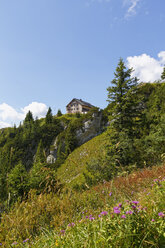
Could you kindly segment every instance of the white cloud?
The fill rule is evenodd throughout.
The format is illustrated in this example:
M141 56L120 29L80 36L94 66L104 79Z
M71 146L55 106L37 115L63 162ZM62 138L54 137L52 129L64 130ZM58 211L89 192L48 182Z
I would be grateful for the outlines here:
M36 117L41 118L45 116L48 109L48 108L44 103L32 102L32 103L27 106L26 106L19 111L18 111L11 106L5 103L0 104L0 128L11 126L15 125L13 124L17 124L21 121L23 121L29 109L33 114L34 119Z
M128 68L132 68L131 67L135 70L134 71L131 75L135 76L141 80L139 81L146 82L155 82L153 81L158 80L161 78L161 74L163 70L163 68L165 61L165 51L161 51L158 55L158 59L156 59L146 54L143 54L139 56L127 57L127 64Z
M137 7L139 2L141 1L139 0L124 0L123 2L124 6L128 6L127 5L129 6L125 15L125 18L129 18L128 17L136 15L137 11Z
M48 109L46 105L42 103L34 102L32 102L32 103L25 107L21 109L25 116L29 110L33 113L33 117L37 117L40 118L44 117Z

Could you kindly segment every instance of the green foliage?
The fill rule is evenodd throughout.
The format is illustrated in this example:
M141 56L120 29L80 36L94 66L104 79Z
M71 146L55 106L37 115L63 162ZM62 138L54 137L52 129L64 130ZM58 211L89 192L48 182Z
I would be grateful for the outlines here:
M53 117L51 108L49 107L48 111L47 112L45 120L46 124L49 124L53 122Z
M46 156L43 145L42 140L41 139L38 145L37 150L37 151L35 155L35 163L42 163L46 162Z
M23 164L20 163L14 167L7 176L7 182L8 192L11 196L11 200L18 199L16 198L21 197L22 198L26 193L27 195L28 189L29 191L28 184L28 175L26 170Z
M112 107L111 112L112 110L112 115L110 119L112 121L113 125L118 132L123 131L123 129L130 129L132 125L132 121L136 110L134 106L134 98L136 94L137 79L135 78L131 78L131 74L133 70L131 69L126 70L126 68L122 59L120 59L115 73L114 72L115 78L111 81L112 86L107 89L108 91L108 100L111 104Z
M60 109L58 109L57 113L57 117L63 116L62 115L62 113Z
M24 124L32 123L34 121L32 111L31 113L30 109L26 115L24 122Z
M54 192L55 193L58 191L59 187L57 183L57 180L55 170L46 165L45 166L41 163L35 163L31 170L30 169L29 178L29 185L30 189L35 189L37 194L44 193Z
M0 229L0 239L2 244L6 247L10 247L14 242L18 242L18 247L85 247L133 247L152 247L163 247L164 237L164 222L163 216L158 216L163 210L165 202L164 192L165 188L164 180L162 175L164 170L164 166L158 166L151 169L142 170L124 177L119 177L112 181L104 183L83 192L74 192L69 190L67 194L61 193L60 195L52 193L41 194L37 196L35 192L31 191L27 200L17 204L10 212L2 214ZM120 213L114 213L114 207L118 207ZM126 211L133 211L130 214ZM133 203L134 200L138 203Z
M163 71L161 75L161 79L164 80L165 80L165 67L164 65Z

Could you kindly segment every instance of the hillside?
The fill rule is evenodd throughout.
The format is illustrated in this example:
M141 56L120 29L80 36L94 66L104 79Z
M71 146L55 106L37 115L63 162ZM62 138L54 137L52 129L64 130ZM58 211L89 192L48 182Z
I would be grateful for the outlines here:
M163 224L164 210L163 205L164 193L165 131L165 83L155 83L151 84L142 84L135 86L131 89L127 87L123 89L127 92L120 98L110 102L106 109L102 110L94 109L86 115L76 114L72 115L52 116L51 111L42 120L34 120L31 112L28 113L23 123L18 127L2 129L0 137L0 188L1 198L0 207L1 211L0 236L0 242L8 247L18 241L20 248L23 240L31 243L26 247L42 247L45 241L45 247L51 247L56 242L61 248L64 241L65 247L79 247L80 241L85 245L81 247L107 247L109 230L113 231L110 225L111 220L117 232L117 228L122 222L121 231L121 238L118 247L123 247L123 240L128 239L127 244L135 245L131 247L159 247L163 242ZM138 216L135 210L133 217L128 218L127 226L130 231L128 236L123 236L125 227L124 222L126 211L130 211L132 201L140 202L138 207L147 205L147 211ZM96 217L103 212L109 213L107 221L109 225ZM97 221L87 223L81 216L83 211L87 211L90 221L97 219ZM116 205L122 215L111 216ZM76 223L76 229L72 229L68 232L67 224ZM98 230L103 223L102 233L97 236ZM60 230L65 230L68 235L59 235ZM153 226L150 225L152 218L156 220ZM114 236L112 248L117 244ZM154 189L152 186L154 178L156 183ZM147 190L148 194L143 195L143 190ZM119 209L120 202L125 207ZM110 95L114 88L109 88ZM146 232L150 234L148 236L142 235ZM114 197L109 198L112 192ZM136 239L133 233L137 233ZM153 198L149 199L150 193ZM91 243L94 238L95 243Z
M106 146L108 143L108 138L106 132L104 132L104 133L92 139L78 148L73 151L68 157L66 160L57 171L57 176L61 182L62 183L67 184L67 187L77 188L86 188L90 187L86 184L85 176L84 178L84 173L89 173L87 170L87 165L93 158L98 159L102 156L105 151Z

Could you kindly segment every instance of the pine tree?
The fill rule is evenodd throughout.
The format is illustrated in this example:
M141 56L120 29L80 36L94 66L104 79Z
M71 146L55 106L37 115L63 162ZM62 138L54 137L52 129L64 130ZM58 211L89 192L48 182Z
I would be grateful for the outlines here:
M58 109L57 116L58 117L62 116L62 113L60 109Z
M115 169L120 166L126 166L130 164L134 163L135 155L134 139L136 138L136 123L140 116L139 111L139 102L136 97L137 85L137 78L131 78L131 75L134 69L127 69L122 59L120 59L115 73L114 72L115 77L111 83L113 85L108 88L108 100L110 103L110 113L109 118L110 124L109 133L111 145L107 153L110 159L111 166L115 168Z
M165 80L165 67L164 65L163 71L161 75L161 79L164 80Z
M33 115L31 111L29 110L27 114L26 115L24 122L24 124L27 123L33 123L34 121Z
M133 68L127 70L122 59L120 59L115 73L114 72L115 77L111 82L112 86L108 87L108 102L109 100L111 106L110 115L110 121L114 128L115 127L116 131L120 132L124 130L125 129L130 129L132 125L132 121L136 111L134 99L136 91L137 82L137 78L131 78L131 73L133 72Z
M51 110L50 106L47 112L45 122L46 120L46 124L51 124L53 121L52 108Z

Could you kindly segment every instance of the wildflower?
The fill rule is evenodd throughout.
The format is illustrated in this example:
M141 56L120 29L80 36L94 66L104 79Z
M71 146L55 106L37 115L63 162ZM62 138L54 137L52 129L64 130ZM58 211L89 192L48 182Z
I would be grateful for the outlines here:
M94 220L96 218L92 217L89 217L90 220Z
M26 239L22 242L25 243L30 240L29 239L29 238Z
M114 213L119 214L120 214L120 210L114 209Z
M122 203L119 203L118 207L121 208L122 207Z
M0 246L2 246L2 243L0 243Z
M110 192L109 195L110 197L112 194L112 192Z
M149 193L151 192L147 193L147 195L151 194Z
M101 211L101 215L107 215L109 213L107 211L103 211L102 213Z
M153 219L150 221L154 222L156 220Z
M119 210L119 207L115 207L112 209L116 210Z
M160 217L164 217L164 213L163 212L159 212L158 214Z
M98 217L100 218L101 216L99 213Z
M75 226L75 223L70 223L67 225L71 227Z
M135 209L136 209L136 205L132 205L132 208Z
M122 215L121 218L126 219L126 215Z
M130 210L125 212L127 213L125 214L130 214L130 215L134 213Z
M132 203L136 205L139 204L139 201L132 201Z
M19 243L17 242L13 242L12 245L17 245Z
M65 230L61 230L61 232L60 230L61 234L65 234Z
M87 219L88 219L88 216L84 217Z

